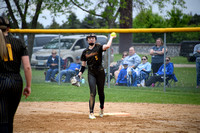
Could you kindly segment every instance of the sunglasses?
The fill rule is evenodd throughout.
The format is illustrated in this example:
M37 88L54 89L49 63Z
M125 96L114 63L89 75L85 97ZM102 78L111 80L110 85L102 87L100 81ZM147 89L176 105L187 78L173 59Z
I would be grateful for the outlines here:
M165 60L168 61L170 60Z
M51 54L55 54L57 53L53 53Z
M122 56L126 56L128 55L124 55Z
M145 60L147 59L143 59L141 60Z

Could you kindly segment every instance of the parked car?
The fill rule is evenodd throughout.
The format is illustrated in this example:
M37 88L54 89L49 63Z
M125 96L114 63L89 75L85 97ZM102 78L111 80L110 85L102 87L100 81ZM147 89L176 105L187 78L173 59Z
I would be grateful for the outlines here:
M197 44L200 44L200 41L182 41L180 47L180 54L178 55L185 57L187 57L187 59L190 63L191 62L195 61L195 57L193 55L194 46Z
M88 44L86 40L86 36L84 35L73 35L69 36L64 36L60 38L60 56L65 62L65 66L63 67L68 67L72 61L73 62L74 62L76 57L81 55L83 51L87 46L88 48ZM39 68L47 68L46 64L47 60L50 55L52 51L52 49L56 49L59 55L59 38L55 38L44 46L43 48L39 50L35 53L34 52L32 56L31 63L32 67ZM97 35L97 42L103 45L107 43L107 37L103 35ZM114 56L112 52L111 59L111 61L112 63ZM104 58L104 62L107 62L107 58ZM103 53L106 54L107 54L107 52Z
M34 53L39 50L43 48L44 44L45 45L53 39L59 37L59 35L57 34L36 34L34 39L33 48L33 53ZM26 44L28 44L28 41L27 36L24 36L25 45Z

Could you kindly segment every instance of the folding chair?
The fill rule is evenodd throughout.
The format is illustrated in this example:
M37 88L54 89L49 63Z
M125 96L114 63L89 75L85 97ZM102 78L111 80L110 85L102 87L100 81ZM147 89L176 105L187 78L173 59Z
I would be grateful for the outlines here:
M178 82L178 81L174 73L174 63L173 65L173 74L169 75L166 76L166 86L171 87L171 84L174 83L173 87L174 85L175 87L175 83ZM161 86L161 83L164 82L164 78L162 82L158 82L157 87Z
M151 72L152 71L143 71L143 69L140 73L139 81L142 82L140 81L144 79L146 81L148 79Z
M132 68L131 71L130 70L127 74L127 86L130 86L128 87L133 86L137 86L137 82L136 73Z
M174 83L173 87L174 87L176 82L178 82L177 78L176 78L175 74L171 74L173 75L169 75L166 79L168 88L169 87L172 87L172 83Z
M166 76L166 86L168 87L172 87L172 83L173 83L173 87L174 87L176 82L178 82L177 78L176 78L175 74L170 75ZM164 78L162 82L158 82L156 86L159 87L164 86ZM163 83L163 84L162 85L162 83Z

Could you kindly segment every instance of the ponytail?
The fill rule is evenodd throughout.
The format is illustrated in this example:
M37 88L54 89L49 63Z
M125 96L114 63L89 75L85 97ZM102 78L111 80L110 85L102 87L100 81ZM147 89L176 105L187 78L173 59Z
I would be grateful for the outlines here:
M0 31L0 58L3 60L6 55L7 57L7 51L5 39L4 35L1 29Z

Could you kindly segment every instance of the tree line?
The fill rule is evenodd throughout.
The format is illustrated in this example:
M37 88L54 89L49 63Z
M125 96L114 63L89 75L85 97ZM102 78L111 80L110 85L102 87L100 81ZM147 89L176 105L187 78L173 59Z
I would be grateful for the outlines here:
M28 29L26 28L34 29L38 28L40 29L45 28L50 29L59 28L63 29L80 28L145 28L157 28L178 27L199 26L199 15L194 16L181 13L183 12L179 9L185 9L185 0L124 0L63 0L1 0L0 8L5 15L9 17L12 23L12 27L15 28ZM119 35L119 44L123 44L123 47L120 47L120 50L126 49L130 46L129 42L151 43L154 42L156 37L162 37L163 35L159 33L139 33L135 34L125 34L127 36ZM43 27L43 25L38 22L39 17L45 9L49 11L52 17L56 16L69 14L65 22L61 25L58 24L54 18L52 24L47 27ZM170 33L167 37L167 41L175 43L188 38L193 39L197 39L200 33ZM162 12L166 5L171 5L174 7L168 14L168 18L165 18L159 15L152 12L151 5L157 5ZM78 8L85 12L89 14L81 22L77 17L71 10L75 8ZM29 53L31 58L33 46L34 34L28 34L28 47ZM134 9L140 10L140 12L134 19L132 18ZM27 18L31 18L28 23ZM23 39L23 34L19 37ZM45 17L45 15L41 17Z
M193 14L184 14L181 10L177 8L173 8L173 9L167 12L167 16L166 17L162 16L157 13L153 13L151 8L147 9L145 9L141 10L135 18L133 18L133 25L132 23L133 28L163 28L184 27L200 27L200 15L196 14L192 15ZM109 27L105 20L102 18L96 17L92 15L89 15L85 17L82 21L79 20L75 13L72 12L63 24L61 25L58 24L54 18L52 22L50 25L49 25L45 27L41 24L39 22L37 28L42 29L86 29L95 28L93 29L100 28L107 28ZM183 32L179 33L167 33L167 42L170 43L179 43L184 40L199 40L200 38L200 33L198 32ZM156 38L161 37L163 38L163 33L133 33L133 42L136 43L154 43L156 39ZM117 22L113 24L113 28L119 28L119 22Z

